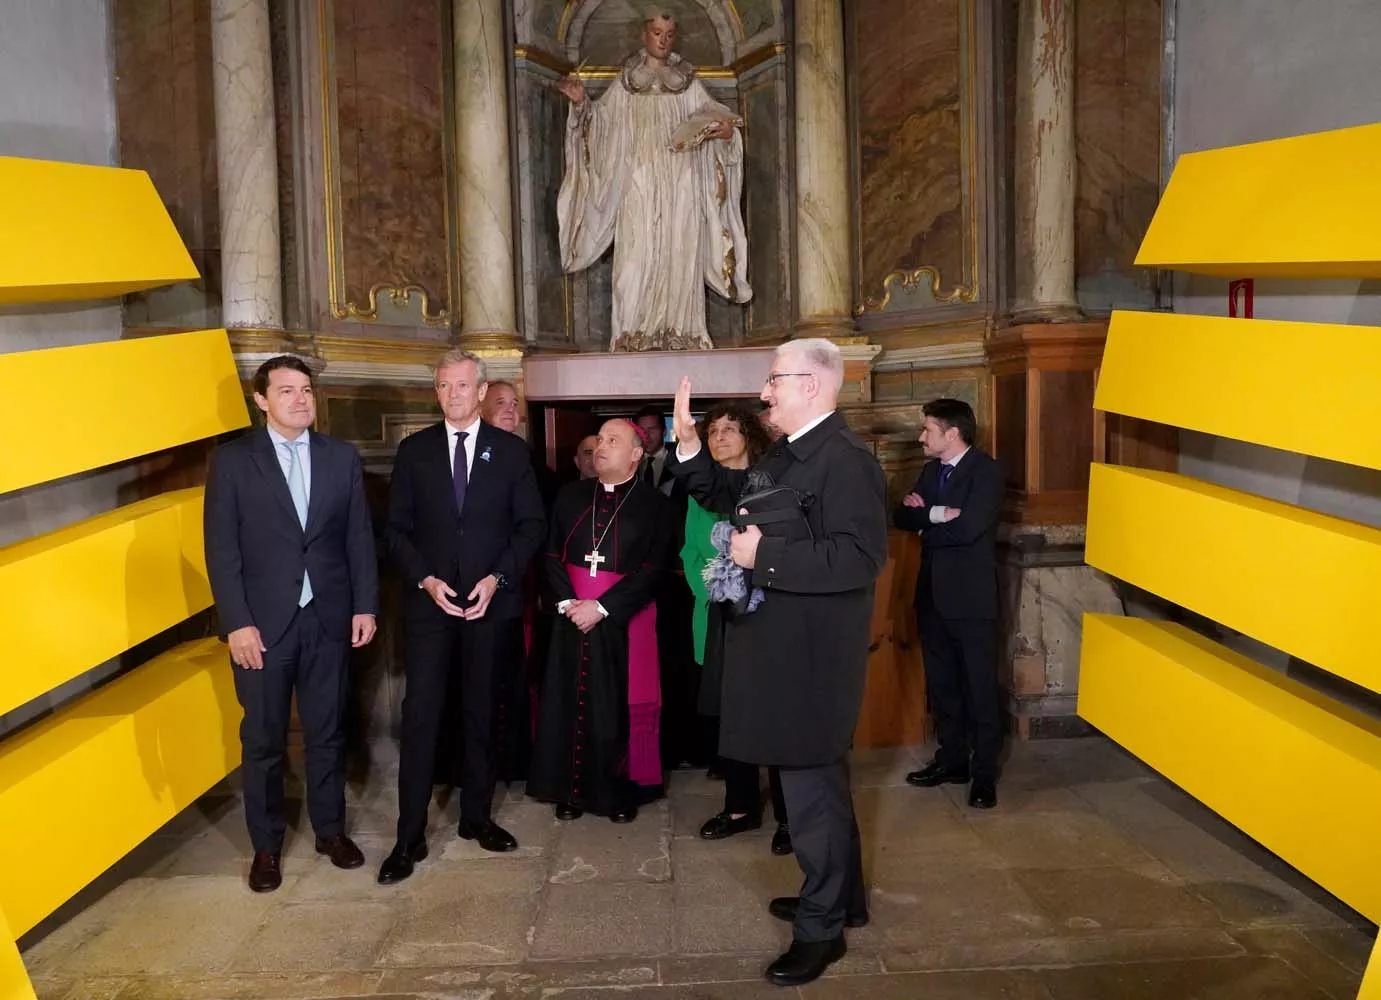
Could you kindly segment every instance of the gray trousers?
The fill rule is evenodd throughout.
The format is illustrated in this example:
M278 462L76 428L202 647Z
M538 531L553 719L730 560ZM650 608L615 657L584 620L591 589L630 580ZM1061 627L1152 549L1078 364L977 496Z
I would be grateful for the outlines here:
M808 942L830 941L842 934L846 915L867 913L867 893L862 872L861 841L853 809L847 758L826 765L802 768L781 768L781 780L795 856L804 875L793 931L795 939Z

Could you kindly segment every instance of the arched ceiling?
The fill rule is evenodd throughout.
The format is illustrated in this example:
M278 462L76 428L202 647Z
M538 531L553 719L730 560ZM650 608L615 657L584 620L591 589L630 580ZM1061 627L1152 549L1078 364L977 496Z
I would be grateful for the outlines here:
M738 44L780 25L782 0L658 0L683 18L683 55L703 66L733 60ZM582 41L600 39L599 49L624 47L626 54L636 47L637 23L650 0L514 0L520 39L531 41L541 37L555 41L564 49L572 25L581 19L591 24L582 34ZM720 49L720 57L708 59L697 51L712 41L703 34L712 26Z

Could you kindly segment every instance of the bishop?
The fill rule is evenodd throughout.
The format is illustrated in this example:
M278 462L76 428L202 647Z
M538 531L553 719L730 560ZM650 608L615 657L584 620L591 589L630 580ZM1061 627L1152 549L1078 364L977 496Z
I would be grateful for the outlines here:
M636 475L645 452L639 430L629 420L606 421L600 431L594 457L597 478L568 484L555 498L543 571L546 604L557 612L542 688L537 733L527 791L531 797L556 804L557 818L570 820L587 811L624 823L635 819L638 805L660 796L663 779L659 748L661 695L654 593L670 568L673 545L672 515L668 500Z

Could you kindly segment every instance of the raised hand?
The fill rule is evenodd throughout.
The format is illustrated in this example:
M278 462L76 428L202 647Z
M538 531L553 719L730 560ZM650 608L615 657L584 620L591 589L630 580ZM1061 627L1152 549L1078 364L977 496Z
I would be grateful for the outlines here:
M691 383L689 377L683 377L675 394L673 414L673 431L679 444L687 446L688 451L691 445L699 447L699 438L695 422L691 412Z

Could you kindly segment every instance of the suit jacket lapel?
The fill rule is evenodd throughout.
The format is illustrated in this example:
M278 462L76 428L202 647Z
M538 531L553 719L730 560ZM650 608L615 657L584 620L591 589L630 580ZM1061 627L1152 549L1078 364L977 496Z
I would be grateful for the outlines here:
M950 497L956 496L955 490L961 482L971 475L975 464L976 456L974 451L971 447L954 468L945 486L944 492L945 496Z
M431 475L437 480L437 489L443 489L449 500L449 504L456 517L461 516L455 501L455 493L450 451L451 430L444 420L439 424L434 426L434 437L425 450L424 457Z
M474 460L470 467L466 493L466 508L471 507L476 491L485 489L489 483L491 474L492 450L493 437L497 432L482 420L476 433ZM484 458L487 453L491 458Z
M306 534L310 537L320 521L325 500L330 484L331 470L328 465L326 442L319 433L312 432L309 437L311 464L310 483L308 491L308 511L306 527Z
M278 499L295 526L301 527L282 468L267 429L261 428L255 432L256 436L253 452L254 460L266 482L270 493Z

